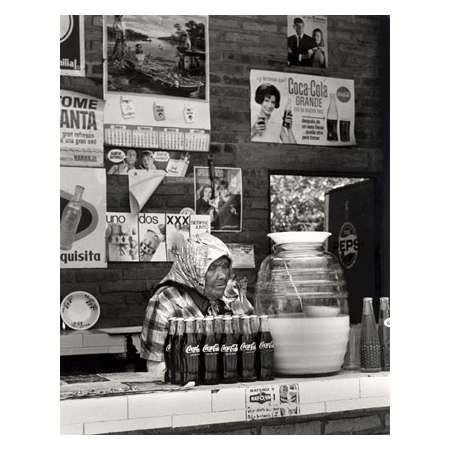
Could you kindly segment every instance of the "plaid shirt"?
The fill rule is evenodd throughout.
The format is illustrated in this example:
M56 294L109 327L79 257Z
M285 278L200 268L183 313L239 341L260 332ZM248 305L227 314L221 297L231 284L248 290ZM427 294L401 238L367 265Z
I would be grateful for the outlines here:
M150 300L145 313L144 321L140 338L140 352L141 358L153 361L160 362L164 361L164 344L168 332L170 317L181 317L186 319L190 317L201 318L207 315L217 315L217 311L212 308L208 308L204 315L187 291L182 293L176 288L169 285L158 290ZM220 309L224 309L224 314L248 314L253 313L253 308L250 303L246 304L238 300L236 300L226 305L223 301Z

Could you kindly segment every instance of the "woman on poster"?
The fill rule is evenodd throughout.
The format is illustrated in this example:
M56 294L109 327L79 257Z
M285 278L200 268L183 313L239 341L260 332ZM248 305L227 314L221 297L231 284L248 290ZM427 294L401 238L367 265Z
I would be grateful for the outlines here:
M279 108L280 104L280 91L273 85L264 83L257 88L255 94L255 102L261 106L256 120L251 129L251 140L261 142L297 143L292 128L293 124L292 109L288 103L283 116L283 120L281 125L273 120L271 118L273 111Z
M241 199L239 194L232 194L229 190L229 184L225 179L220 181L219 193L218 210L216 216L211 225L213 230L234 230L239 231L241 223Z
M313 32L314 47L308 51L308 54L311 61L311 66L313 67L326 68L326 61L325 46L321 29L317 28Z
M114 22L112 27L114 35L115 42L111 58L112 61L121 61L125 55L125 29L124 25L122 21L123 15L114 15Z

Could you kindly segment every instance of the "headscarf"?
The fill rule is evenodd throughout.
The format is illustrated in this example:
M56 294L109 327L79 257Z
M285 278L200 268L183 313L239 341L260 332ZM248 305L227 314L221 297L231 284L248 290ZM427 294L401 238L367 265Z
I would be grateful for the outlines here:
M205 290L206 274L211 264L221 257L226 256L230 261L230 267L232 261L231 254L227 246L219 239L207 233L203 233L183 240L173 251L175 259L171 269L161 282L161 284L167 281L172 281L192 288L202 295L205 295Z

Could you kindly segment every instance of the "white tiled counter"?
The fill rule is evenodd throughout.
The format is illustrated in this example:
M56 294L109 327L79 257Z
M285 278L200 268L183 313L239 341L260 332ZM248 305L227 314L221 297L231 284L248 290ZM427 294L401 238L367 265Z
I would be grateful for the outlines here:
M253 385L300 383L300 414L296 416L324 415L340 412L390 407L390 382L389 372L369 374L344 371L334 376L309 378L278 378L269 382L241 383L228 385L200 386L187 391L146 393L83 399L70 399L61 401L61 434L93 434L126 432L136 430L160 430L165 433L177 432L182 427L199 427L214 424L222 424L246 422L246 388Z

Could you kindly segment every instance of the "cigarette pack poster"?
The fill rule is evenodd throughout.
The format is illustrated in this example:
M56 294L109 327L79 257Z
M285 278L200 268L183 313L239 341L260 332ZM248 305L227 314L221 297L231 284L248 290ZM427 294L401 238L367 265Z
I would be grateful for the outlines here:
M104 169L61 167L60 172L60 264L61 268L83 268L106 267L105 242L106 214L106 175Z
M88 95L65 90L60 90L60 162L61 166L103 167L103 119L104 101Z
M208 23L207 16L143 15L104 16L104 57L106 61L104 79L106 104L105 115L105 143L112 145L120 145L144 148L157 148L167 150L181 150L208 151L210 123L209 108L209 90Z
M250 244L228 243L227 242L227 246L232 254L233 268L255 268L254 246Z
M321 68L326 68L328 65L328 48L327 17L315 15L309 16L294 15L292 16L287 16L287 39L288 65L293 66L297 66Z
M60 15L60 75L77 76L85 76L85 51L84 28L84 17L79 15Z
M139 260L142 262L162 262L167 261L166 252L166 219L164 213L141 213L138 218L139 230Z
M127 175L130 170L138 169L147 170L164 170L167 177L182 177L186 176L189 167L190 157L189 153L145 150L130 148L122 148L106 147L104 163L108 175Z
M330 78L313 75L255 70L251 70L250 76L251 98L251 142L263 142L331 146L347 146L356 144L354 133L355 119L355 103L354 84L353 80Z
M274 417L286 417L300 414L300 406L299 383L287 384L275 385L269 384L250 387L246 389L246 405L247 421L266 419Z
M211 181L208 167L194 167L195 203L195 210L196 214L209 215L211 222L211 231L215 232L226 231L234 231L238 232L242 230L242 174L240 168L216 167L212 183Z
M185 240L189 238L190 234L190 215L186 214L172 214L166 213L166 243L167 261L174 261L176 252L180 246Z
M108 261L112 261L131 262L139 260L138 247L139 241L137 216L129 213L122 213L108 212L106 215L107 228L106 229L106 239L107 257Z

